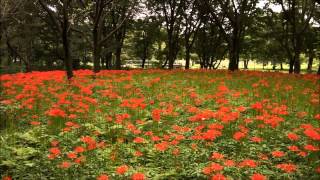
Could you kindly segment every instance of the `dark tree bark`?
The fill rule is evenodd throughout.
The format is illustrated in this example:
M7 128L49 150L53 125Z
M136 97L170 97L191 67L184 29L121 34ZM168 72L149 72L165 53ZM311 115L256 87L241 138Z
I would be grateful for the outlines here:
M106 69L111 69L112 67L112 52L108 52L105 57L105 65Z
M189 69L190 67L190 48L188 47L186 47L186 51L185 58L186 60L185 69Z
M312 71L312 67L313 63L314 55L313 51L310 49L309 48L308 62L307 70L310 74Z
M195 41L197 33L201 24L199 17L200 16L195 16L195 15L197 11L196 0L192 0L190 1L186 1L184 7L183 20L184 18L184 34L185 44L184 42L185 48L185 69L189 69L190 67L190 57L191 49ZM188 9L191 12L186 13Z
M167 57L168 65L169 69L173 69L174 65L174 64L178 50L178 41L180 29L179 24L180 26L179 19L184 3L183 1L169 0L167 1L161 1L161 9L164 15L164 19L167 33L167 41L168 49Z
M119 48L116 48L115 57L115 68L119 70L121 69L121 52L122 48L121 47L117 47Z
M58 33L62 40L64 56L64 61L67 77L69 80L73 77L73 73L72 62L70 51L70 31L69 12L71 0L63 0L61 6L62 4L62 10L61 14L62 15L56 14L58 12L55 12L46 5L43 1L44 0L39 0L39 2L44 10L47 12L50 18L54 24L55 28L52 29L57 29L57 33ZM57 19L61 16L62 16L62 19Z
M309 25L310 20L313 16L315 7L315 2L314 0L306 1L301 2L296 0L288 1L278 0L277 3L279 3L281 6L283 13L283 21L287 22L287 29L285 29L290 31L289 36L288 36L291 41L292 48L290 50L289 45L289 43L286 44L286 49L288 49L289 53L289 73L292 73L299 74L301 70L300 54L301 52L302 36L303 34L306 30ZM290 54L294 54L292 58Z
M245 59L244 62L244 69L248 69L248 66L249 60Z
M70 1L64 0L63 12L63 16L62 33L62 37L64 53L64 58L67 75L67 78L70 79L73 77L73 74L72 69L73 71L72 65L72 61L70 51L70 39L69 41L70 33L69 28L70 26L68 10Z

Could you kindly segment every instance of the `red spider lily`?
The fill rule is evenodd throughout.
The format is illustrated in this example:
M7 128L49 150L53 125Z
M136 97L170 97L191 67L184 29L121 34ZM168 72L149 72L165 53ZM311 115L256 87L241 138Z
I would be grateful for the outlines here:
M234 140L239 141L245 137L246 137L246 133L244 133L239 131L235 133L234 132L233 139L236 139Z
M144 143L145 141L145 139L140 137L136 137L133 141L135 143Z
M1 179L4 180L12 180L12 177L10 176L5 176Z
M310 138L311 139L320 141L320 133L319 133L313 129L309 128L310 129L306 129L304 132L304 134Z
M291 151L295 152L299 152L301 150L296 146L293 145L291 146L286 147Z
M260 102L256 102L256 103L251 105L251 108L257 110L261 110L263 107L262 103Z
M264 175L257 173L253 174L250 178L252 179L250 180L266 180L267 179Z
M66 115L66 113L62 110L58 108L53 108L49 110L45 113L48 115L54 117L65 117Z
M272 154L272 156L278 158L278 157L282 157L286 154L284 152L280 151L274 151L270 154Z
M61 152L59 148L55 147L52 148L51 149L50 147L49 152L55 156L57 156L61 154Z
M128 171L129 167L126 165L122 165L118 167L117 166L116 172L117 174L122 175Z
M143 153L139 151L135 151L134 156L139 157L143 156Z
M75 159L74 158L74 163L80 164L85 161L86 157L85 159L85 156L81 156L79 157Z
M304 148L305 150L310 151L319 151L319 148L313 145L309 144L307 145L305 145Z
M122 107L127 107L133 109L133 110L139 108L144 109L146 106L145 102L144 104L144 99L142 98L130 98L132 99L127 99L123 100L121 104L119 105Z
M162 142L154 145L154 147L159 151L163 151L167 150L169 146L168 142L164 141Z
M66 169L70 168L72 164L71 163L67 161L63 161L58 167L65 169Z
M54 146L58 146L59 142L58 140L53 140L50 142L51 146L56 147Z
M231 167L235 166L235 162L232 160L225 160L224 163L225 166L230 167Z
M212 152L211 158L214 159L223 159L224 157L224 155L216 152L214 152L213 154Z
M258 165L257 164L254 160L248 159L244 160L243 161L239 163L239 167L249 167L254 168Z
M81 153L85 151L85 148L81 146L78 146L74 148L74 152L77 153Z
M89 136L83 136L85 137L81 137L81 141L87 144L87 150L92 150L96 148L97 146L96 141L94 139Z
M152 119L156 121L160 121L161 115L162 110L160 109L156 109L152 110Z
M297 168L296 165L289 163L281 163L283 164L278 164L276 167L286 172L286 173L290 173L296 171Z
M34 126L37 126L41 124L41 122L37 121L31 121L30 124Z
M297 134L293 133L288 133L287 136L290 140L295 141L299 140L299 136Z
M206 132L202 133L202 137L204 140L208 140L212 141L216 139L218 137L222 135L222 132L217 130L211 129L207 130Z
M108 175L104 174L102 174L95 179L100 180L109 180L109 179Z
M259 137L253 137L249 139L253 142L259 143L263 141L263 139Z
M77 154L73 152L71 152L67 154L67 157L71 159L76 159L77 158Z
M222 174L216 174L210 178L212 179L210 180L226 180L227 178Z
M133 180L144 180L145 179L145 175L142 173L134 173L131 178Z

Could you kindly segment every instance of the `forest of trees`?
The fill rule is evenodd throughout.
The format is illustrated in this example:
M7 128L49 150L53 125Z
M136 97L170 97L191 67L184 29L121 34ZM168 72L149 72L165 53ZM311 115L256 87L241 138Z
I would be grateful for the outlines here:
M200 64L200 68L211 69L217 69L223 59L228 59L228 69L232 71L239 69L239 63L243 63L245 68L248 68L248 62L253 61L272 64L274 69L278 68L283 69L283 64L288 64L288 72L297 74L301 73L302 55L307 63L307 72L312 72L312 67L316 65L318 74L320 74L320 3L314 0L189 0L33 0L0 0L0 58L1 70L13 67L25 72L44 70L65 69L69 78L73 77L73 70L83 68L90 68L96 73L103 69L121 69L130 60L138 60L141 68L146 68L147 61L153 60L153 67L174 69L176 59L185 59L184 69L189 69L192 61Z

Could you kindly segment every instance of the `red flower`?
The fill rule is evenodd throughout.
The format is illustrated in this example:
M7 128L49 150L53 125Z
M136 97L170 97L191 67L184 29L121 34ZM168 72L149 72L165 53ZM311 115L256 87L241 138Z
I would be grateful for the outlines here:
M226 180L226 177L224 175L220 174L214 174L216 175L212 176L211 180Z
M61 168L68 169L71 165L71 163L66 161L64 161L58 166Z
M81 146L78 146L74 148L74 152L79 153L81 153L85 151L85 148Z
M252 137L250 140L253 142L257 142L258 143L262 142L263 139L258 137Z
M319 147L318 149L317 147L310 144L309 144L305 146L304 145L304 149L310 151L319 151Z
M73 159L77 158L77 154L73 152L71 152L67 154L67 157L71 159Z
M284 152L280 151L274 151L271 153L273 157L282 157L286 154Z
M143 153L139 151L137 151L133 154L138 157L143 156Z
M133 141L135 143L142 143L146 140L145 139L140 137L136 137Z
M36 126L41 124L41 122L35 121L31 121L30 124Z
M1 179L4 180L11 180L13 179L9 176L5 176Z
M57 140L52 140L51 142L51 146L55 146L54 147L58 145L59 143L59 141Z
M239 163L239 167L249 167L253 168L257 166L257 165L254 160L248 159L244 160L243 161Z
M155 144L155 148L160 151L164 151L169 147L168 143L164 141L165 142L160 142L162 143Z
M50 153L54 154L52 155L58 156L61 152L59 148L55 147L49 149Z
M66 113L62 110L58 108L53 108L49 110L45 113L48 114L49 116L56 117L65 117L66 115Z
M210 167L212 171L220 171L224 169L224 167L217 163L211 163Z
M144 180L145 179L145 175L142 173L137 173L133 174L131 179L134 180Z
M293 145L291 146L286 147L291 151L296 152L301 150L296 146Z
M97 180L109 180L109 177L105 174L101 174L101 175L97 177Z
M155 109L153 110L152 111L152 116L153 120L158 121L160 121L161 115L162 110L160 109Z
M304 134L310 138L311 139L316 140L320 140L320 133L319 133L313 129L309 128L311 129L306 129L304 132Z
M238 141L245 137L247 135L244 133L239 131L237 132L233 135L233 138L237 141Z
M266 180L267 179L264 175L257 173L256 173L251 176L251 180Z
M127 172L129 168L127 165L121 165L123 166L119 166L116 170L116 172L120 175L121 175Z
M287 136L290 140L295 141L299 139L299 136L294 133L288 133Z
M224 157L224 155L216 152L212 153L212 154L211 158L214 159L223 159Z
M224 163L225 166L230 167L231 167L235 165L235 162L232 160L226 160Z
M276 167L286 172L286 173L290 173L295 171L296 169L296 165L288 163L281 163L283 164L278 164Z

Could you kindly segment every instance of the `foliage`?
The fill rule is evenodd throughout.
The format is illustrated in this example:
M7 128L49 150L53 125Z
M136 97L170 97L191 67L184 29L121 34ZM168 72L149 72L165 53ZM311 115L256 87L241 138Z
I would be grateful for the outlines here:
M67 82L64 71L57 71L22 73L0 76L1 83L0 170L1 178L24 179L104 179L108 178L113 179L202 179L222 177L237 179L249 179L257 176L267 179L320 179L320 132L319 89L313 88L319 86L319 77L315 75L302 75L293 77L284 73L239 72L195 70L185 71L179 70L167 71L157 70L101 71L93 78L93 72L89 70L77 70L72 80Z

